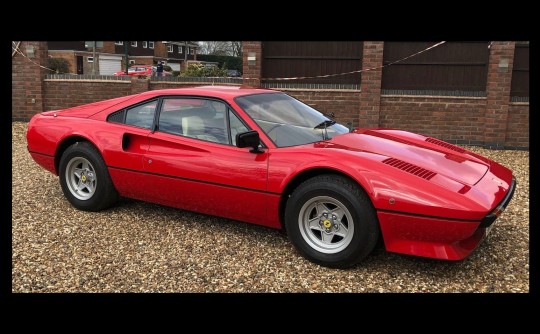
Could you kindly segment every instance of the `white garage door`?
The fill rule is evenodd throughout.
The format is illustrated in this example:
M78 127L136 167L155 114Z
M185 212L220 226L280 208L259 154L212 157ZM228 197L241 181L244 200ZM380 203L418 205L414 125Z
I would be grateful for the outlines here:
M166 64L169 65L171 67L172 71L180 71L180 63L170 63Z
M121 65L122 57L120 56L116 56L100 55L99 58L99 69L100 75L112 75L116 72L121 70Z

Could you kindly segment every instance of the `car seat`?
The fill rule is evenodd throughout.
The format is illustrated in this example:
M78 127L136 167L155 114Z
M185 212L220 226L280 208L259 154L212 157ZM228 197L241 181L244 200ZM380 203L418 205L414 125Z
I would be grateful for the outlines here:
M188 137L195 138L215 142L220 142L217 138L209 134L205 133L205 125L203 119L197 116L182 117L182 127L183 135Z

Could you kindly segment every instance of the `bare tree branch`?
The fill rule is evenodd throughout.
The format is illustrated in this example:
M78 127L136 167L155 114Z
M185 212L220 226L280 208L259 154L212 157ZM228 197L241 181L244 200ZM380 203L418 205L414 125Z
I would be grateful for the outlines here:
M216 55L226 55L238 57L242 55L242 41L199 41L200 48L199 53L203 54Z

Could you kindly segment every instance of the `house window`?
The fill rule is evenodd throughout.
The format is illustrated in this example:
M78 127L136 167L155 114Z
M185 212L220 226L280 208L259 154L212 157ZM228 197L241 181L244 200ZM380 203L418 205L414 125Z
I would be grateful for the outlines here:
M150 41L149 40L148 45L150 49L154 49L154 41Z
M137 47L137 41L132 41L131 44L132 47Z
M182 46L178 46L178 53L181 54L183 53L183 47Z
M94 62L94 58L92 57L87 57L87 62L89 63L93 63Z
M123 41L115 41L115 45L123 45Z
M167 47L168 52L172 53L173 51L173 45L172 44L168 44Z
M148 42L147 41L143 41L142 43L142 47L144 48L148 48Z
M103 48L103 41L85 41L85 47L87 48L91 48L94 46L94 42L96 47L97 48Z
M135 64L135 60L129 60L129 64L131 65Z

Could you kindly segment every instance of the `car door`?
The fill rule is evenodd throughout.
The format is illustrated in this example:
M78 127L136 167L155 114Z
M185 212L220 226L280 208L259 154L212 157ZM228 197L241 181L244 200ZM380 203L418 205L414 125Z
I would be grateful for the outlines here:
M149 147L144 159L145 170L152 176L147 186L147 195L159 203L198 212L231 218L244 221L259 223L266 218L266 200L268 160L268 153L254 154L245 148L237 148L234 144L236 133L249 130L226 102L212 99L185 97L170 97L162 100L156 131L149 135Z
M106 157L110 175L116 188L122 196L145 200L145 189L138 186L139 181L147 177L143 170L145 165L144 162L144 155L149 147L149 143L148 136L151 132L159 100L160 99L154 99L142 102L117 111L108 116L107 121L110 125L108 131L102 132L107 134L103 141L107 143L104 148L104 153Z

